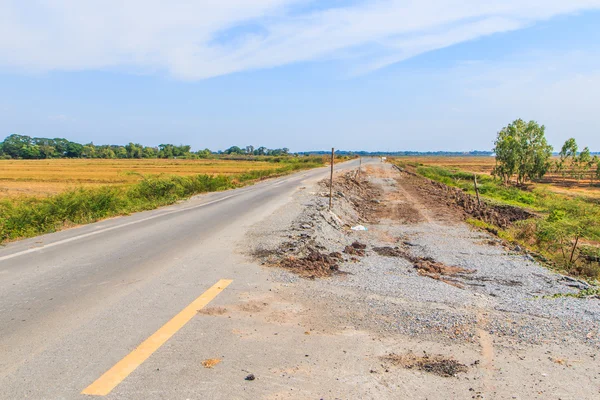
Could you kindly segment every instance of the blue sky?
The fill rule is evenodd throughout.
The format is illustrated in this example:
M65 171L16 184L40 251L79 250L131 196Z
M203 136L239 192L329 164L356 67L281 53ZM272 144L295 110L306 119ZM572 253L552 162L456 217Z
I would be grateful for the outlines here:
M600 0L546 1L533 0L485 2L468 0L374 1L243 0L177 1L140 0L75 2L66 0L28 1L0 0L0 136L16 133L38 136L61 137L95 144L137 142L148 145L185 143L197 148L223 149L234 144L290 148L295 151L334 148L355 150L454 150L491 149L496 132L515 118L533 119L546 125L548 139L557 148L569 137L600 152Z

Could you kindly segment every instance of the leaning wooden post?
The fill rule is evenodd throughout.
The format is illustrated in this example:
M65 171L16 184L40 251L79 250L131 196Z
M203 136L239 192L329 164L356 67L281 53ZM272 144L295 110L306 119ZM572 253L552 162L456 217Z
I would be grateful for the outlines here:
M331 163L330 182L330 189L329 206L329 210L333 209L332 208L332 200L333 180L334 160L334 148L332 148L331 157Z
M481 206L481 203L478 188L477 181L477 177L475 173L474 174L473 176L474 180L474 186L478 203L479 206Z

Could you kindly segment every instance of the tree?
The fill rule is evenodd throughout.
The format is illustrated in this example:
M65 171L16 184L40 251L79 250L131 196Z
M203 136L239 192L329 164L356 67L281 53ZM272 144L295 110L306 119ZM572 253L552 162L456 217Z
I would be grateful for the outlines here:
M145 147L143 148L142 157L145 158L156 158L158 152L156 148L152 147Z
M89 143L89 144L84 145L82 149L81 156L85 158L95 158L96 156L96 149L93 143Z
M582 179L586 172L588 172L592 165L592 158L591 153L588 147L585 147L581 152L575 159L574 165L575 167L574 173L578 181Z
M250 145L248 146L246 146L246 153L250 155L252 155L254 152L254 146Z
M122 159L127 158L127 150L122 146L118 146L115 152L116 158Z
M254 155L257 155L262 156L266 155L267 148L263 146L260 147L254 151Z
M44 145L39 145L40 157L44 159L52 158L55 154L55 147L51 146L52 145L42 144Z
M600 215L594 207L586 202L582 202L568 213L557 206L552 208L548 217L537 221L538 227L536 231L537 239L540 244L545 244L549 250L560 250L564 261L569 265L573 265L577 260L577 254L579 247L582 238L596 240L600 239L599 229L600 225Z
M576 157L577 156L578 146L574 138L568 138L563 145L559 154L560 157L559 162L561 167L560 169L564 180L567 170L572 172Z
M33 144L31 137L23 135L11 134L3 140L2 148L4 153L12 158L25 158L23 152L25 147Z
M72 142L68 142L67 147L66 145L65 157L72 158L80 158L82 155L83 149L83 145L78 143Z
M225 154L233 154L240 155L245 154L244 150L237 146L232 146L224 151Z
M97 153L97 156L101 158L107 159L111 159L116 158L116 155L114 150L109 146L99 146Z
M40 151L39 146L32 144L28 145L26 145L21 148L20 153L20 157L26 159L36 159L40 158Z
M127 153L127 158L142 158L143 154L143 146L140 144L135 144L131 142L125 146L125 149Z
M206 149L197 151L197 155L200 157L198 158L209 158L212 153L207 147Z
M545 136L545 126L540 126L534 121L525 122L521 119L518 119L502 129L498 134L495 144L494 152L496 155L496 165L493 171L494 175L501 177L504 182L508 183L511 178L516 175L518 184L523 184L526 180L539 179L545 175L550 166L549 160L552 153L552 148L547 142Z

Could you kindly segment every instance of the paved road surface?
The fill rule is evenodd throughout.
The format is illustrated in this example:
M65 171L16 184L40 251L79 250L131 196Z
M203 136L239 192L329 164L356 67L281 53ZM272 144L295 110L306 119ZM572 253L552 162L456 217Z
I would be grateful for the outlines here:
M264 280L258 267L248 268L249 262L233 250L232 244L241 239L247 228L284 205L305 180L321 179L327 176L328 168L322 168L260 183L251 187L200 196L180 204L9 244L0 249L0 390L1 399L36 398L92 398L82 392L114 398L197 398L199 394L211 398L225 392L227 376L201 381L191 372L200 369L198 357L214 355L236 357L235 344L227 345L219 341L221 328L195 316L197 310L209 302L213 305L226 304L240 291L267 289L260 286ZM335 167L339 169L355 168L359 162L355 160Z

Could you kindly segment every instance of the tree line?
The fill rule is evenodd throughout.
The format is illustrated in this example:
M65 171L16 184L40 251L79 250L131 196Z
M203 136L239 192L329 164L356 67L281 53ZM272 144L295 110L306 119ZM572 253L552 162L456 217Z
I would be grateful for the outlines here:
M522 184L531 180L539 180L549 172L557 172L565 177L569 175L579 180L586 175L591 175L592 184L594 178L600 180L600 160L597 155L593 155L587 146L580 151L574 138L569 138L562 147L557 160L552 162L553 147L547 143L545 136L545 126L533 121L527 122L521 119L517 119L498 132L493 151L496 158L496 165L492 173L507 183L512 179L516 179L517 184Z
M265 147L244 146L244 147L233 146L224 151L214 152L207 148L202 150L192 151L190 145L161 144L157 146L145 146L138 143L130 143L126 145L96 145L92 143L82 144L62 138L44 138L32 137L24 135L12 134L5 138L0 144L0 158L7 159L40 159L63 158L95 158L116 159L169 158L209 158L219 154L231 155L280 156L289 155L289 149L269 149Z

